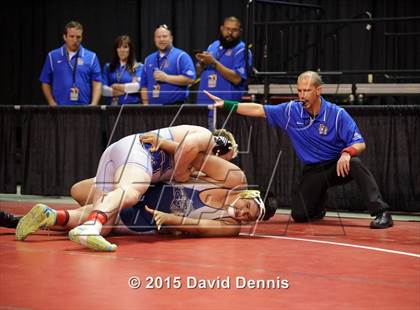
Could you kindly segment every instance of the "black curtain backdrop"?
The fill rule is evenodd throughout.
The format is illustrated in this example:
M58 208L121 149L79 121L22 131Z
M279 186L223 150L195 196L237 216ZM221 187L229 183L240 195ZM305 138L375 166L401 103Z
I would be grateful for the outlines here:
M95 175L99 159L104 149L103 136L101 125L101 110L93 108L85 108L52 109L48 107L26 107L19 112L22 119L22 163L21 168L23 172L22 189L22 194L53 195L70 195L70 188L74 181L83 179Z
M17 134L19 126L19 113L11 106L9 107L1 107L0 118L0 169L0 192L12 193L16 192L17 179L18 173L18 163L19 159L17 156Z
M2 135L0 157L0 192L15 192L18 180L15 175L22 175L22 193L27 194L54 195L69 195L69 190L72 184L82 179L94 176L101 155L109 141L114 142L122 137L130 134L172 125L185 124L207 125L207 107L189 106L180 110L176 107L164 108L155 106L145 107L124 107L123 111L113 107L105 109L98 107L63 107L52 109L48 107L22 106L20 110L4 105L0 110L0 131ZM361 158L374 174L385 200L390 204L393 210L420 212L420 162L419 158L420 142L420 106L375 106L363 107L351 106L345 108L355 119L367 143L367 150L362 154ZM290 205L291 188L298 178L301 166L286 135L278 129L268 127L266 120L237 116L230 117L222 111L218 115L217 128L225 127L234 134L239 145L239 156L235 161L246 173L249 184L270 189L280 200L282 205ZM333 188L329 192L329 209L365 210L359 198L357 185L353 182L345 186ZM15 154L18 145L22 154L22 160ZM22 127L22 133L17 137L17 129Z
M192 124L200 126L207 127L207 115L204 113L197 113L198 110L196 106L189 107L187 106L182 106L182 109L178 106L169 106L164 108L164 113L162 113L162 107L152 106L139 109L135 106L123 106L122 110L118 107L107 107L106 113L103 113L103 117L102 124L105 125L104 129L106 145L115 142L128 135L137 133L150 131L150 130L172 126L187 124Z
M254 64L260 71L304 71L308 69L326 71L385 69L418 69L420 65L420 57L416 51L420 48L420 21L401 21L384 23L371 23L368 31L368 23L307 25L283 25L257 26L253 27L253 33L256 58ZM368 12L373 18L386 17L419 16L420 12L420 3L416 1L344 1L299 1L308 4L316 4L321 6L322 10L284 7L279 10L277 5L256 4L255 20L260 22L283 21L328 20L354 18L369 18ZM337 83L362 82L367 84L367 75L351 75L347 76L339 76L323 77L326 82ZM374 81L379 82L391 81L381 75L376 75ZM267 49L267 58L263 58L265 45ZM392 35L396 34L418 33L415 35ZM294 82L294 78L288 82Z
M166 24L173 29L176 46L190 53L195 49L204 49L217 38L219 26L224 17L234 15L245 21L247 0L168 0L152 1L148 0L64 1L22 1L16 0L1 9L3 43L0 53L4 68L1 89L3 105L46 104L41 92L38 78L47 53L61 45L63 27L69 20L79 20L84 26L83 45L98 54L101 65L110 60L113 41L119 34L129 34L134 39L138 60L142 61L144 57L154 50L153 31L157 24ZM308 26L269 26L266 34L263 27L251 27L254 65L258 70L281 71L301 71L309 69L334 70L378 69L420 69L420 41L418 36L386 36L385 33L420 32L420 22L372 23L372 30L366 31L366 24L353 24L337 30L338 25ZM319 11L275 5L255 4L255 21L326 19L351 18L357 16L365 19L364 11L369 11L373 17L411 16L420 15L420 3L416 0L397 1L393 0L305 0L290 1L320 5L324 9ZM366 76L349 76L333 82L366 82ZM263 57L263 49L267 42L267 61ZM377 76L374 81L382 81L384 76ZM307 45L323 43L313 48Z

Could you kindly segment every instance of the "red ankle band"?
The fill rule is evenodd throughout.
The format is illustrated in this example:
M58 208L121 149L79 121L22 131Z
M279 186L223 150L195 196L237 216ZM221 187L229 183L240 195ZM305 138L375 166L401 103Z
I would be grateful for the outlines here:
M108 217L105 212L95 210L90 213L87 219L87 221L98 221L103 225L108 221Z
M67 224L69 220L69 214L67 210L58 210L57 213L56 222L55 220L55 225L62 226L68 225Z

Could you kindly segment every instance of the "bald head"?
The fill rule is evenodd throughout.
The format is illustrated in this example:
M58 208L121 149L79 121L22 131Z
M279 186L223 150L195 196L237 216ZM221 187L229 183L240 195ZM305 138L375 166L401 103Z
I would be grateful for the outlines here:
M322 85L323 83L321 77L316 72L312 71L306 71L299 75L297 82L297 89L299 100L303 105L303 106L310 114L315 115L319 113L321 102L320 95L321 97Z
M321 86L323 83L322 79L318 73L313 71L305 71L299 75L297 81L298 83L304 80L306 80L307 84L309 81L309 85L311 85L317 87Z
M155 44L158 49L162 52L166 51L172 47L173 37L170 30L169 29L166 25L160 25L155 29L154 38Z

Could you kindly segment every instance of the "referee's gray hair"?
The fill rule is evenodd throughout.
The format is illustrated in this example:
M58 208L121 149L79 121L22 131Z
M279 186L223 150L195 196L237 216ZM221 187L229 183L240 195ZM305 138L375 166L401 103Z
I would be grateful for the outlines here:
M299 81L302 79L309 77L311 84L317 87L318 87L324 84L323 83L321 76L316 72L312 71L305 71L299 75L297 81Z

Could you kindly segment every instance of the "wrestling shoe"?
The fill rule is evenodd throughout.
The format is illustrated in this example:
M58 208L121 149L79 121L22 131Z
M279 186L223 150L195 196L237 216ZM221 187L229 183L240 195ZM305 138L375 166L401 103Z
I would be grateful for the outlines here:
M323 210L318 211L315 215L310 218L310 220L314 221L323 219L325 216L327 211L325 210L327 209L323 209Z
M109 242L99 234L97 230L92 227L86 225L82 225L70 230L69 235L70 240L84 246L96 251L112 252L117 249L117 245L113 244Z
M16 216L7 212L0 210L0 227L12 228L16 228L19 221L22 217L23 216Z
M16 228L16 240L20 240L23 241L29 235L41 229L50 227L54 225L57 217L56 211L43 204L36 204L26 215L21 218Z
M381 229L388 228L393 226L393 221L391 216L392 215L387 212L385 211L386 212L382 212L376 215L375 219L370 223L370 228L375 229Z

